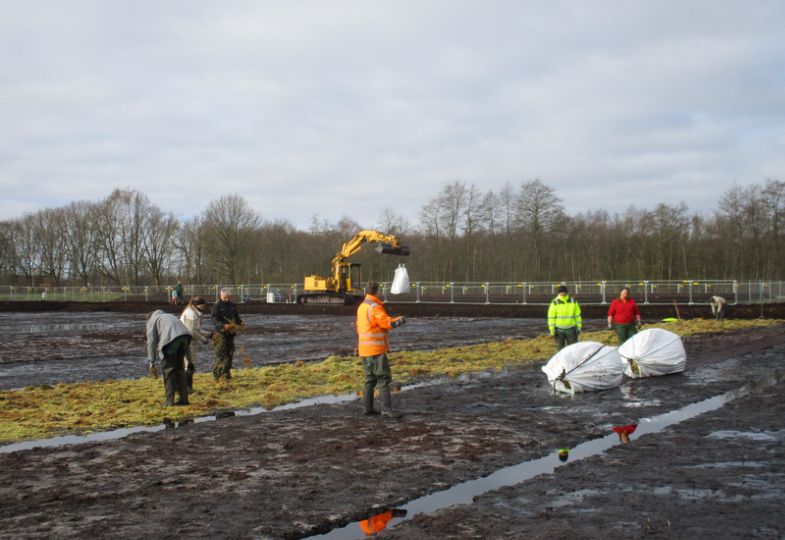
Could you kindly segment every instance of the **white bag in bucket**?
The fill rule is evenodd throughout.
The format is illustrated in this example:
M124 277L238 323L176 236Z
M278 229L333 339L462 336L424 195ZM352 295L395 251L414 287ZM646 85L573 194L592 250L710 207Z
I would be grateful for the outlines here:
M407 269L404 264L400 264L395 271L394 278L389 292L394 295L403 294L409 292L410 283Z
M547 375L550 384L558 391L573 394L577 392L605 390L619 386L622 382L624 367L619 356L618 348L604 345L597 342L586 341L576 343L566 347L553 356L541 370Z
M620 359L625 367L625 374L631 378L639 378L665 375L684 371L686 360L686 353L681 338L676 334L663 329L655 328L641 331L630 338L623 344L619 348Z

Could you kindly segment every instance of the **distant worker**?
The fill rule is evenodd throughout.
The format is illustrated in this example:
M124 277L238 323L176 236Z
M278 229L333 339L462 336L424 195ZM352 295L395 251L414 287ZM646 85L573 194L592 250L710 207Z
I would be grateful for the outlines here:
M232 292L230 288L221 288L219 299L214 305L211 313L211 317L215 330L213 337L213 342L215 350L215 362L213 373L215 380L219 380L223 377L227 382L231 377L232 360L235 348L234 339L238 330L242 328L243 323L235 305L231 300Z
M385 310L384 304L377 296L380 285L374 281L369 281L367 285L367 293L364 300L358 308L356 322L358 337L358 354L361 358L365 374L364 391L364 414L369 415L380 414L373 409L374 391L378 384L380 393L381 405L381 414L387 417L400 417L392 412L391 399L391 385L392 377L387 353L389 349L388 338L389 331L405 323L405 317L390 317Z
M582 326L581 310L577 301L568 295L566 286L562 285L557 289L558 294L551 302L548 311L548 324L550 335L555 338L557 350L561 350L566 346L577 342Z
M149 367L152 374L156 374L156 357L161 358L161 369L165 392L165 406L180 405L185 405L189 404L188 397L187 381L184 370L185 356L191 341L191 335L183 323L174 315L166 313L161 310L155 310L148 318L146 326ZM176 391L180 399L174 403L174 395Z
M710 300L710 304L713 316L714 316L715 320L720 321L724 320L726 308L726 301L723 297L719 296L712 296Z
M609 307L607 320L609 329L614 329L620 345L636 334L641 325L641 317L639 309L634 299L630 297L630 288L624 287L617 298L613 299Z
M203 297L192 297L181 314L180 319L189 331L192 338L185 359L185 372L188 384L188 389L189 393L193 393L193 377L196 367L196 358L198 350L200 346L208 343L212 333L203 331L202 326L203 313L206 308L206 303Z
M366 536L371 536L384 530L393 518L405 517L408 512L404 509L396 509L398 508L379 513L359 522L359 526L360 528Z
M183 285L179 280L174 287L174 301L177 306L183 303Z

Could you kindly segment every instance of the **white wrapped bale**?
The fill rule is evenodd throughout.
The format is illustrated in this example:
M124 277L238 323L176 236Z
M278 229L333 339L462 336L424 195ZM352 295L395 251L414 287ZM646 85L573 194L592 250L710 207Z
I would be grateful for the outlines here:
M644 330L633 336L619 347L620 359L625 368L625 374L631 378L639 378L664 375L681 372L685 369L686 359L686 353L681 338L676 334L663 329L656 328Z
M624 365L621 361L616 347L606 346L597 342L579 342L566 347L553 356L542 369L547 376L550 384L558 391L573 394L577 392L596 391L605 390L619 386L623 378Z

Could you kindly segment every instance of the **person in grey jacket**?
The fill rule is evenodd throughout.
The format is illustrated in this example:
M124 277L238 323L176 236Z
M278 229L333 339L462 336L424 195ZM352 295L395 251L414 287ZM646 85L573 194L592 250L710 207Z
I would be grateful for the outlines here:
M191 340L191 335L188 329L175 315L166 313L161 310L156 310L148 318L146 327L147 335L148 358L151 372L155 370L156 357L160 358L165 392L165 405L188 405L188 391L187 380L184 367L185 359ZM179 395L179 400L175 403L173 398L176 391Z

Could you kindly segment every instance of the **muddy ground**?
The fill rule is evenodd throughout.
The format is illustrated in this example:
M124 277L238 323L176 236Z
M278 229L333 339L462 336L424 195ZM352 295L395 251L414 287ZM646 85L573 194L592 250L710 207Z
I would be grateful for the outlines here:
M142 377L147 375L145 320L143 313L105 312L63 312L47 313L25 312L0 312L0 390L36 385L83 381ZM235 361L238 367L243 367L245 358L254 366L285 362L321 360L331 355L352 355L356 344L355 316L351 315L281 315L244 313L247 330L236 339L237 354ZM543 319L455 317L415 317L396 331L393 340L395 350L425 349L535 336L547 331ZM213 354L211 347L203 347L196 362L198 371L211 371ZM600 327L602 320L587 324L587 328Z
M513 464L554 454L555 450L607 435L612 425L627 424L732 390L781 370L785 353L785 326L759 330L686 339L688 358L685 374L626 382L620 389L571 397L553 395L539 369L540 362L496 376L477 376L398 393L393 402L405 414L399 421L362 416L359 401L217 420L107 442L0 454L0 536L10 538L112 536L121 538L164 537L295 538L326 531ZM452 513L417 517L387 531L405 538L461 537L638 537L649 534L679 538L725 537L728 530L761 537L779 537L784 533L780 509L785 502L783 405L776 386L734 401L717 411L610 450L606 455L569 464L552 477L538 478L486 495ZM350 537L363 537L359 528L351 529Z

